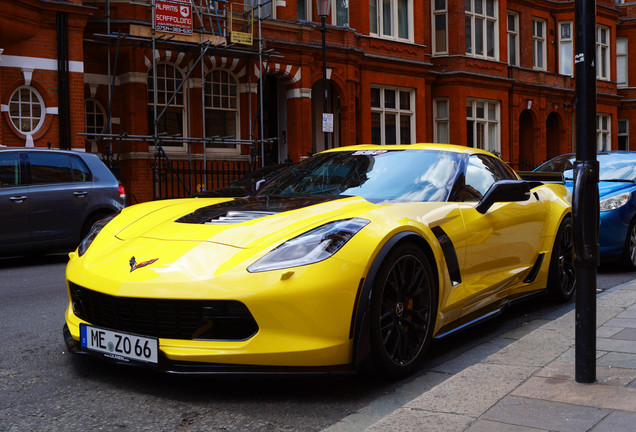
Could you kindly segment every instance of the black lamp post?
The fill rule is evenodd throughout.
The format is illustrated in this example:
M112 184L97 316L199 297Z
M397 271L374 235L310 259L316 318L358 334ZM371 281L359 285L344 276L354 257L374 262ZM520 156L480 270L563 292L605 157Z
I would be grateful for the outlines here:
M328 148L328 133L324 129L324 114L328 112L327 76L326 55L326 19L329 15L330 10L331 0L316 0L317 13L321 20L322 43L323 71L323 121L324 143L325 150Z

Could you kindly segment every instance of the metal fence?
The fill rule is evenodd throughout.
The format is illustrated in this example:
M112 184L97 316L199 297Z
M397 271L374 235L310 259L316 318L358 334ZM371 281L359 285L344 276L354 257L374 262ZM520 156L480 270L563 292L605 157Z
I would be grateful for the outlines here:
M248 161L225 161L215 160L207 161L205 168L203 160L173 160L161 158L158 164L155 182L155 189L159 195L156 199L178 198L187 197L202 190L211 190L229 186L234 181L249 173L252 168Z

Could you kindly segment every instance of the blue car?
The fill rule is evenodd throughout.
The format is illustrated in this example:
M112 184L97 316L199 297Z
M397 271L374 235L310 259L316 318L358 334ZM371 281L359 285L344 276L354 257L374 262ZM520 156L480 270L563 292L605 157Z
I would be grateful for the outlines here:
M600 255L601 261L617 261L630 269L636 269L636 152L630 151L608 151L598 153L597 158L599 165L599 180L600 218L599 235ZM573 185L573 167L577 156L572 153L559 156L548 161L536 168L534 172L562 172L566 186L572 191Z

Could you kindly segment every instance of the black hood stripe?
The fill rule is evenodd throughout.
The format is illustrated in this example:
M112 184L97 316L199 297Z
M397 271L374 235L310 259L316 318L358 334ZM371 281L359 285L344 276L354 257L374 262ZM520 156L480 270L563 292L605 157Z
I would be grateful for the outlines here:
M323 195L321 196L277 196L273 197L263 196L254 196L243 198L239 198L224 202L200 208L176 220L176 222L182 223L203 224L223 219L230 218L232 214L240 213L245 221L245 215L252 213L252 219L269 215L298 209L335 200L347 198L339 195Z

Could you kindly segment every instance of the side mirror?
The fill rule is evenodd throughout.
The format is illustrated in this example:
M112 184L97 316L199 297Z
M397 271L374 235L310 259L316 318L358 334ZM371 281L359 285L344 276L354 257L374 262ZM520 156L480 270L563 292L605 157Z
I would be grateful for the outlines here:
M480 214L485 214L494 203L499 202L512 202L525 201L530 198L530 185L528 182L520 180L502 180L492 184L482 199L475 208Z

